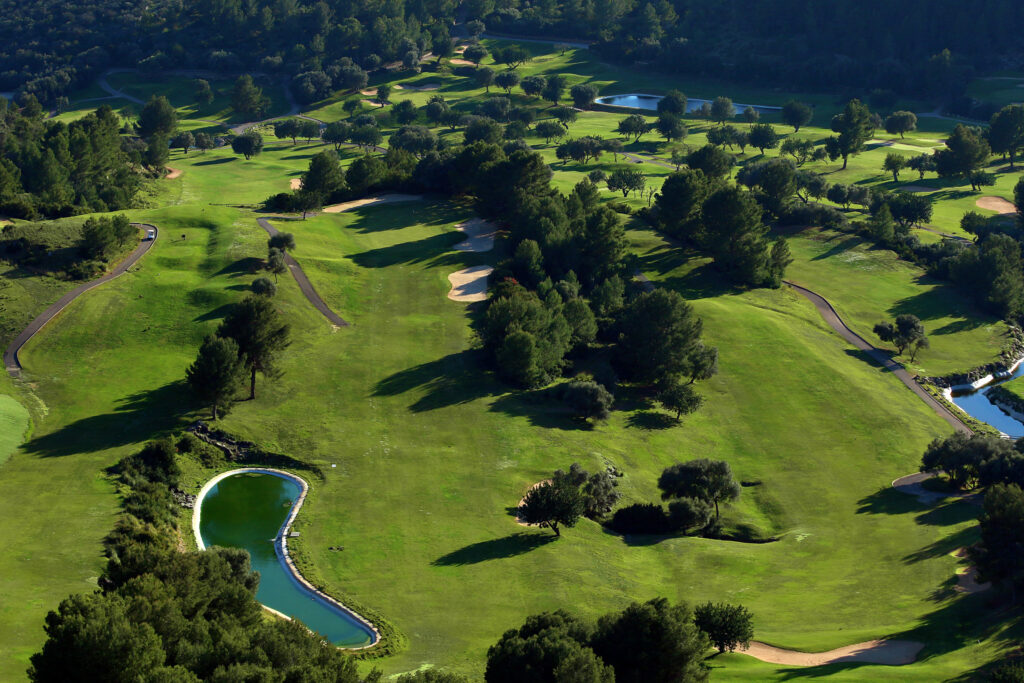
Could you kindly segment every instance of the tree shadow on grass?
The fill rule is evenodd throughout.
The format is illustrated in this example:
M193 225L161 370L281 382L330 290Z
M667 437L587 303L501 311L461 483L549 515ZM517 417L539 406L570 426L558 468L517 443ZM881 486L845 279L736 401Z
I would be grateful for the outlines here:
M422 412L470 402L486 396L502 393L506 390L484 372L482 351L467 350L397 372L376 383L372 396L397 396L418 390L425 393L408 407L413 412Z
M352 255L351 260L361 268L384 268L401 264L418 264L430 262L431 266L463 266L465 257L462 253L450 251L453 245L466 239L461 233L442 233L420 240L400 243L366 251Z
M261 269L263 261L259 258L255 257L243 257L225 266L214 274L215 276L226 275L233 277L240 277L253 274L257 272Z
M55 431L32 439L23 446L25 452L46 457L60 457L94 452L140 442L182 427L185 421L183 417L194 409L193 396L184 381L177 381L153 390L134 393L120 399L114 412L95 415L78 420Z
M888 309L888 313L894 317L899 314L910 313L915 315L924 322L939 318L955 316L961 318L935 330L928 330L928 334L947 334L975 329L991 324L995 320L977 309L963 298L961 293L948 284L940 284L926 291L922 291L914 296L907 297L896 302ZM927 286L937 284L933 281L926 278L916 278L916 284Z
M918 515L915 520L919 525L942 526L949 526L977 520L982 510L978 506L962 500L958 500L940 506Z
M381 204L369 204L349 210L345 213L354 214L359 218L349 227L361 233L370 233L402 229L418 225L446 225L463 218L469 218L470 207L446 200L442 201L427 194L422 200L414 200ZM460 241L466 237L457 232Z
M674 277L661 281L664 285L677 291L687 300L697 299L712 298L728 294L732 294L743 291L733 283L729 282L721 272L716 270L711 262L707 262L693 269L681 277Z
M886 514L891 515L906 514L914 512L920 512L923 506L916 496L909 495L889 486L859 500L857 514Z
M632 413L627 419L627 426L634 428L648 430L662 430L681 425L671 416L663 413L652 411L643 410Z
M491 404L490 411L503 413L510 416L526 418L532 426L569 431L585 431L593 429L593 425L589 421L575 416L568 409L549 398L542 392L528 392L524 393L511 393L500 397Z
M911 564L924 560L940 557L977 542L979 533L977 527L966 527L939 539L909 554L902 558L904 563Z
M828 242L835 242L828 250L811 258L812 261L824 260L854 248L866 241L862 237L846 235L838 235L826 241Z
M231 162L237 160L237 157L220 157L222 158L212 159L208 160L194 163L193 166L206 166L217 165Z
M194 318L192 322L206 322L216 320L222 320L235 307L235 303L226 303Z
M438 558L431 563L435 566L462 566L480 563L485 561L505 559L524 554L555 541L558 537L551 533L518 532L502 538L493 539L472 544L446 554Z

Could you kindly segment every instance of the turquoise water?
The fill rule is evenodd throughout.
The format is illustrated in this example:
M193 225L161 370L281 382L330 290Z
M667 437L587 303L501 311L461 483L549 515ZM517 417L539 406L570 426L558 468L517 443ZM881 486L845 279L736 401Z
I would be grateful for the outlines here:
M1011 437L1016 438L1024 437L1024 424L1008 415L995 405L991 403L986 395L989 388L1024 375L1024 363L1021 363L1009 377L996 380L976 391L960 393L954 392L952 398L953 402L970 415L992 426Z
M354 647L371 644L372 632L356 619L325 603L295 581L278 558L273 540L287 518L293 503L302 492L299 484L291 480L268 474L247 473L226 477L213 486L201 502L200 534L206 547L217 546L243 548L249 552L253 570L260 571L260 582L256 597L262 604L298 620L333 644L346 647Z
M638 94L628 94L626 95L616 95L600 97L595 100L596 103L606 105L656 111L658 102L662 99L662 96ZM781 107L758 105L750 105L738 103L734 103L734 114L739 115L749 106L763 114L780 111ZM687 98L687 112L694 112L706 103L711 104L710 100L695 98Z

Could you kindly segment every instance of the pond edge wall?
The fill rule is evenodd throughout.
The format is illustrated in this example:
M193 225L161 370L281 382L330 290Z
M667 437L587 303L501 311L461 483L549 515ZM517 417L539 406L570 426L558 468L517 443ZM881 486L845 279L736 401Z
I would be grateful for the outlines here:
M200 533L201 509L204 498L211 489L222 480L231 476L248 473L272 475L295 482L300 486L301 490L299 497L291 506L288 516L279 531L275 540L276 555L290 577L301 589L307 591L316 599L329 607L337 610L354 619L367 628L371 634L371 642L364 646L340 648L347 650L364 650L375 646L381 642L381 634L374 624L336 599L316 588L303 577L290 557L287 546L287 535L306 497L309 487L304 479L291 473L271 468L252 467L240 468L218 474L205 483L197 495L192 516L192 528L198 549L202 551L206 549ZM260 603L263 608L280 617L291 620L291 617Z

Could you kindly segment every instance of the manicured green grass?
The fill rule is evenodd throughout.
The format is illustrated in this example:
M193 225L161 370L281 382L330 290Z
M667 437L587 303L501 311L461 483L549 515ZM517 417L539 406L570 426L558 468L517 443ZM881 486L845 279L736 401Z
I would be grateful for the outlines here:
M976 508L961 503L930 509L891 489L892 479L917 469L922 449L949 428L897 380L856 353L825 325L809 302L788 289L737 291L719 279L704 259L682 252L634 221L627 235L640 267L658 286L680 290L704 320L705 339L720 349L720 374L698 387L708 402L681 426L667 428L660 410L627 393L608 422L587 428L495 381L482 362L471 328L473 309L447 299L448 274L469 265L495 262L500 252L457 254L454 225L472 214L468 206L426 200L277 223L297 237L295 255L326 302L353 326L334 330L304 299L290 276L280 278L276 303L293 329L279 382L260 380L255 401L241 402L222 423L226 430L325 469L297 521L299 559L311 579L384 615L408 640L407 650L375 664L390 674L435 664L479 675L487 647L531 613L564 607L590 618L660 594L675 600L741 602L755 612L757 637L778 646L821 650L878 637L906 637L928 642L922 661L909 667L837 666L803 672L846 680L933 680L951 678L999 657L1019 634L989 620L985 597L954 594L955 550L976 540ZM270 140L263 154L247 162L225 149L170 157L183 176L151 184L147 208L131 216L161 226L161 238L133 272L83 296L25 348L26 383L0 383L0 395L25 392L35 427L29 441L0 468L0 498L19 514L0 517L7 552L0 559L6 599L0 603L0 679L17 680L43 640L43 616L70 592L92 590L103 563L101 544L119 509L105 469L146 440L178 429L206 411L196 407L181 379L200 342L250 284L267 244L253 208L268 195L283 191L322 147ZM626 503L658 500L657 475L672 462L698 457L725 458L748 487L728 515L781 536L777 543L749 544L693 538L620 538L585 520L553 542L549 532L518 527L507 512L531 484L576 461L592 471L612 463L626 473L619 486ZM903 305L921 312L935 347L920 359L922 371L980 363L997 352L1000 326L884 253L850 244L820 260L833 246L810 233L791 236L792 277L827 296L859 332ZM711 660L718 680L790 679L794 671L731 654ZM578 79L618 73L576 50L531 61L526 72L572 68ZM836 179L881 184L882 149L856 157ZM610 133L619 115L584 112L571 134ZM419 79L442 80L467 108L481 92L448 75L423 74ZM555 164L556 186L567 190L589 169ZM634 150L663 156L665 146L648 135ZM624 91L655 88L655 76L635 76ZM757 92L736 91L735 99L760 103ZM703 123L695 125L687 144L701 144ZM668 171L645 163L652 184Z
M932 376L967 370L997 359L1007 331L1005 323L985 314L971 301L950 284L930 278L919 268L899 258L892 251L875 247L860 236L812 228L796 232L785 232L795 260L787 271L787 278L817 292L830 301L847 324L866 340L884 348L890 348L873 334L872 329L875 323L893 319L901 313L914 314L922 320L931 345L912 362L907 355L898 359L918 374Z
M29 424L29 414L27 409L13 397L0 393L0 464L3 464L22 442L26 434Z
M1019 378L1000 384L999 386L1006 391L1018 398L1024 401L1024 382Z

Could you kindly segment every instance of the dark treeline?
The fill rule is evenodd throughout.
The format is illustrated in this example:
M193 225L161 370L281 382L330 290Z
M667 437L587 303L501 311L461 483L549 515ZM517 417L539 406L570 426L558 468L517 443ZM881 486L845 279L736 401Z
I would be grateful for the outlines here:
M37 102L16 110L0 97L0 214L21 218L68 216L79 213L112 211L127 208L140 185L140 177L133 167L131 153L127 151L120 135L121 121L108 106L69 124L44 120Z
M1016 29L1024 19L1024 6L1010 0L989 0L968 5L952 0L914 0L900 5L898 13L882 0L819 2L808 0L767 0L755 3L739 0L710 3L687 0L665 0L633 3L624 1L539 3L522 0L472 0L469 14L482 18L490 29L593 39L601 56L622 61L638 61L681 73L831 90L837 88L877 89L942 98L957 95L974 69L1018 64L1022 58Z
M450 0L372 2L249 0L206 0L184 3L167 0L67 0L26 3L15 0L0 0L0 91L24 87L47 105L77 86L88 83L109 65L138 66L144 69L197 68L231 71L280 72L300 76L301 90L321 87L325 76L338 82L347 63L340 58L351 58L368 70L385 62L405 59L410 52L418 57L445 41L450 45L448 29L456 4Z

